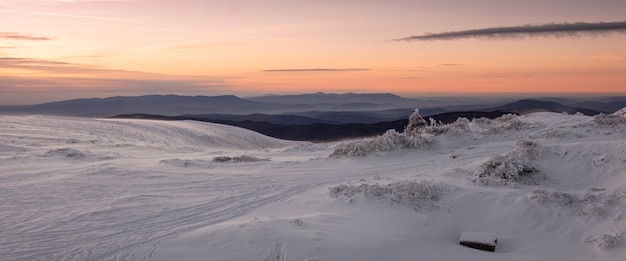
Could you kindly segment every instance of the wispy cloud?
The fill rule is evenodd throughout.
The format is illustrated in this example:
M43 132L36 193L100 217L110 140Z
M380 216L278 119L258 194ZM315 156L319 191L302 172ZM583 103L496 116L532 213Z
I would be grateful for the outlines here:
M248 42L223 42L207 43L195 44L181 45L171 46L163 48L163 50L173 50L194 49L199 49L208 48L223 47L238 46L251 45L258 44L262 44L264 43L259 41L255 42L252 41Z
M42 12L29 11L19 10L6 10L7 12L18 13L33 15L47 16L60 17L80 19L98 20L103 21L122 22L126 22L137 23L137 21L116 18L110 17L97 16L79 15L64 13Z
M67 77L70 75L92 78L101 78L105 77L113 79L153 79L161 82L170 80L175 81L181 81L182 77L153 73L149 73L137 71L109 69L91 65L72 63L67 62L46 60L29 58L0 57L0 69L4 68L11 69L19 69L50 74L53 77ZM194 77L184 77L185 81L196 82L223 82L225 78L207 77L198 78Z
M274 69L262 70L265 72L340 72L361 71L367 71L371 69L366 68L348 68L344 69L330 68L301 68L299 69Z
M554 23L535 25L526 25L507 27L495 27L437 33L432 33L398 39L395 41L423 41L446 40L471 39L484 39L488 40L501 39L522 39L532 37L557 37L555 38L565 37L602 36L615 33L626 33L626 21L619 21L617 22L608 22L588 23L584 22L570 23Z
M52 38L45 37L39 36L28 35L15 32L0 32L0 39L18 40L37 41L41 41L52 40Z
M605 60L614 61L619 61L623 60L623 58L619 56L611 55L592 55L590 56L586 56L586 58L591 59Z
M0 94L0 105L15 104L30 104L44 101L52 98L65 99L69 97L112 96L122 93L135 95L160 93L195 94L223 93L233 87L225 81L232 78L204 76L200 77L168 75L124 70L114 70L91 65L87 65L56 61L26 58L0 57ZM17 69L27 71L22 77L18 74L6 75L2 74L3 69ZM35 97L31 94L35 90L42 95ZM38 72L34 74L30 72Z
M177 80L158 80L118 78L114 79L74 77L47 77L43 78L27 77L6 76L0 75L0 93L4 93L0 98L0 105L35 104L52 100L62 100L74 98L89 97L102 97L122 95L166 94L197 95L221 94L226 93L234 87L222 82L207 82L181 79ZM35 90L39 95L31 95Z
M66 73L70 72L75 73L79 73L94 72L102 70L107 70L93 66L77 64L65 62L26 58L4 57L0 57L0 68L24 69L34 71L54 73Z

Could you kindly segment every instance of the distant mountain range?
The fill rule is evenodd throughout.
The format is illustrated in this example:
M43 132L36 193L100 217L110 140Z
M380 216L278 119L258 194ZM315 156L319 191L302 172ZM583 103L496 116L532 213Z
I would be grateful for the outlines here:
M494 118L506 113L522 114L540 111L575 113L579 112L588 115L603 113L612 113L626 106L626 97L609 97L589 99L580 99L552 97L514 100L477 98L473 100L468 97L435 97L410 99L387 93L375 94L337 94L316 93L297 95L273 95L249 98L242 98L230 95L212 96L145 95L147 96L78 99L24 106L0 106L0 114L35 114L92 117L122 117L152 119L177 120L189 119L227 124L250 129L271 136L286 139L299 140L322 141L377 135L389 129L403 130L409 116L418 106L422 115L446 123L453 121L460 117L472 118L479 117Z
M299 124L275 123L279 120L265 119L270 121L255 121L247 120L239 121L235 120L219 119L209 115L202 115L170 116L142 114L128 114L115 116L114 118L135 119L172 120L191 120L224 124L248 129L272 137L289 140L320 142L335 141L344 139L359 138L379 135L390 129L394 129L400 132L404 129L408 122L408 118L393 121L370 123L353 123L341 124L319 123ZM431 116L434 120L444 123L449 123L454 121L461 117L465 117L469 119L484 117L493 119L509 112L497 111L495 112L465 112L447 113Z
M483 109L481 110L486 111L506 111L513 112L521 114L532 112L540 111L557 112L566 112L572 114L579 112L588 115L594 115L605 112L610 113L615 112L613 111L602 108L604 110L598 110L580 107L571 106L567 106L557 102L525 99L500 106Z
M403 108L414 108L419 105L418 101L405 98L391 94L318 94L309 94L285 96L268 96L245 99L230 95L218 96L189 96L167 95L152 95L129 97L121 96L105 98L76 99L32 105L18 106L0 106L0 113L25 114L38 114L72 116L99 117L108 117L120 114L135 113L156 114L170 116L185 114L235 114L233 115L260 113L273 114L315 111L376 111Z
M105 98L76 99L32 105L16 106L0 106L0 114L36 114L93 117L107 117L123 114L149 114L169 116L188 115L215 115L223 118L227 115L253 115L257 114L301 116L329 122L346 123L350 122L367 123L400 119L408 116L415 108L419 108L424 116L457 111L490 111L503 110L520 112L538 110L573 113L578 112L592 115L601 112L612 113L626 106L626 97L611 97L588 99L580 99L549 97L544 100L539 98L518 100L474 97L442 97L406 98L389 93L371 94L357 94L353 93L339 94L316 93L296 95L272 95L248 98L241 98L233 95L209 96L150 95L129 97L121 96ZM253 117L242 120L254 120L259 115Z
M409 116L418 106L422 115L446 123L454 121L461 116L470 119L480 117L494 118L506 113L522 114L540 111L575 113L579 112L588 115L614 112L626 106L626 97L607 97L587 100L553 97L542 99L523 99L519 100L460 97L441 97L410 99L387 93L373 94L357 94L353 93L339 94L315 93L296 95L271 95L244 99L233 95L208 96L149 95L143 96L78 99L23 106L0 106L0 114L35 114L92 117L105 117L173 120L195 120L227 124L253 130L266 135L283 139L295 140L324 141L379 135L389 129L403 130Z

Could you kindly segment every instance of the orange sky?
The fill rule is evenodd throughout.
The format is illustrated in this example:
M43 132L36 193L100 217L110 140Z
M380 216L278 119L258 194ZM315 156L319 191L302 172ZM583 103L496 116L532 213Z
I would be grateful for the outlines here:
M409 96L437 93L536 93L581 92L626 94L626 31L569 37L514 37L510 39L478 39L472 38L424 41L393 41L401 38L432 33L553 23L602 22L625 21L626 0L542 0L510 1L492 0L458 1L395 0L385 1L361 0L267 0L263 1L205 0L0 0L0 105L25 104L84 97L155 94L207 95L230 94L245 96L275 93L334 92L389 92Z

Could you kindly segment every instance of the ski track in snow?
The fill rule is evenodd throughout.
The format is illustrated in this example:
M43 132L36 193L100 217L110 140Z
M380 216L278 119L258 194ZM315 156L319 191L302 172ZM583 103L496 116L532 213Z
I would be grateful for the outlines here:
M228 126L187 121L181 122L94 119L36 116L0 116L0 249L0 260L150 260L163 242L190 231L222 223L248 214L256 209L319 188L371 178L397 180L424 177L457 181L458 186L468 186L463 173L495 154L508 152L516 140L535 136L545 140L544 146L552 149L550 156L562 164L590 157L588 168L603 168L608 172L623 171L624 156L576 151L565 155L569 147L577 148L578 138L592 136L587 141L596 151L606 146L605 137L621 133L617 143L612 141L612 151L625 150L623 130L573 128L544 129L553 125L579 124L588 120L579 116L564 117L560 122L554 122L557 116L544 118L538 117L520 134L505 131L490 138L488 146L475 137L441 140L434 151L392 152L383 157L328 159L334 144L311 144L273 139L250 131ZM214 156L249 155L272 159L268 162L220 163L210 162ZM267 260L285 260L285 243L273 242ZM187 167L163 163L177 159L202 161L202 165ZM579 189L593 181L604 187L599 178L583 184L575 181L563 182L570 188Z

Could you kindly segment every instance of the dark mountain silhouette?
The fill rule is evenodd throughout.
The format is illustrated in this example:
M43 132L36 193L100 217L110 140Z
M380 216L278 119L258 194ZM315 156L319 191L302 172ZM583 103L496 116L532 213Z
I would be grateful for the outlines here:
M588 101L575 103L570 106L572 106L589 109L592 110L600 111L606 113L613 113L625 107L626 107L626 98L622 100L613 101L609 102L600 102Z
M233 121L240 122L244 121L261 122L266 122L275 124L292 125L303 125L319 123L332 124L341 124L341 122L334 121L307 117L295 115L284 115L280 114L276 115L264 114L257 113L253 114L240 115L226 114L188 114L180 115L180 117L199 118L208 120L223 121Z
M262 110L267 110L276 109L276 105L259 102L245 100L232 95L218 96L189 96L167 95L145 95L147 96L126 97L120 96L116 97L102 98L78 99L55 102L26 106L8 106L0 107L0 112L5 112L31 114L39 114L73 116L100 117L106 117L120 114L131 113L142 113L166 115L170 116L191 113L195 114L211 112L212 113L250 113Z
M367 124L363 123L335 124L319 123L300 125L290 124L290 125L267 122L243 121L238 121L219 119L210 119L199 116L169 116L142 114L129 114L125 115L119 115L112 118L150 119L163 120L192 120L216 123L240 127L251 130L272 137L289 140L320 142L336 141L346 139L369 137L382 134L391 128L397 131L402 131L408 122L408 118L393 121L381 122ZM508 113L503 111L495 112L458 112L448 113L430 116L438 122L447 123L455 121L459 117L465 117L469 119L484 117L489 118L495 118Z
M247 98L252 101L282 104L300 105L323 104L333 104L345 107L355 107L388 105L394 108L407 107L414 107L418 106L418 101L388 93L370 93L364 94L350 93L340 94L317 92L319 93L292 95L271 95ZM335 109L341 109L341 107Z
M540 111L557 112L559 113L566 112L571 114L579 112L588 115L595 115L601 113L601 111L569 106L564 105L560 103L551 101L534 100L530 99L525 99L515 102L506 104L501 106L483 109L480 111L507 111L522 114Z
M416 101L389 94L317 94L282 96L267 96L275 99L243 99L233 95L215 96L150 95L129 97L122 96L103 98L76 99L32 105L18 106L0 106L0 113L58 115L69 116L106 117L121 114L129 114L136 113L166 115L171 116L185 114L229 114L236 115L260 113L267 114L278 114L287 112L326 111L376 111L401 108L415 108Z

